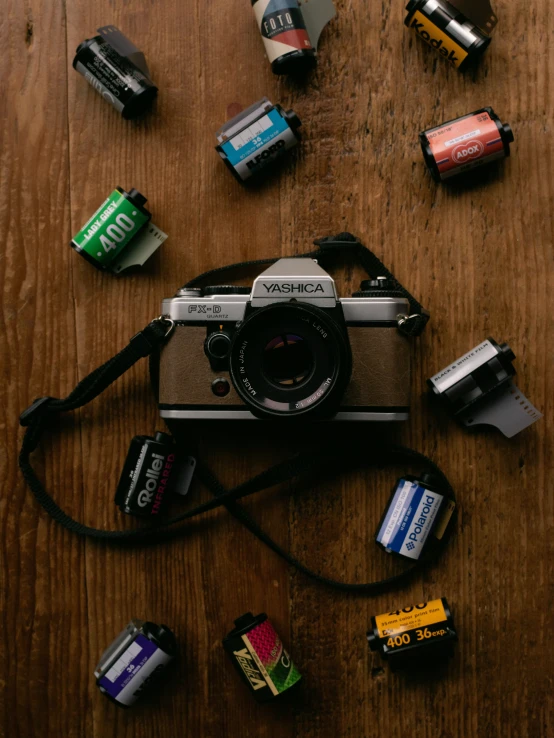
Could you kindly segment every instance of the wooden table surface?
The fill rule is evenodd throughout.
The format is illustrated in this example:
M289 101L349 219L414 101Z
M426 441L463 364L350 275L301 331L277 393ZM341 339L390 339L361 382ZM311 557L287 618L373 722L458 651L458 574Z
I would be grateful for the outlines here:
M449 67L403 27L403 2L337 1L338 16L323 33L318 70L303 84L271 75L248 0L187 1L5 0L0 27L2 96L0 195L2 310L1 578L0 733L8 738L61 737L396 738L536 738L554 735L552 402L553 228L553 18L550 0L496 2L499 22L492 45L477 70L464 75ZM186 537L153 547L121 548L80 539L53 523L31 497L18 470L19 414L37 395L65 396L84 375L122 348L128 338L159 313L161 299L201 271L233 261L305 252L314 238L344 230L358 234L432 312L425 335L413 342L413 410L410 421L398 428L358 426L349 433L365 436L369 448L384 433L433 457L451 478L461 506L455 533L442 559L403 586L372 597L345 595L317 585L289 568L223 510L189 526ZM412 468L366 469L270 489L245 505L273 536L317 570L354 582L379 578L396 567L373 543L374 530L395 478ZM92 526L134 526L113 505L113 493L130 438L163 427L149 388L146 363L141 362L98 400L59 423L34 456L38 472L63 508ZM492 429L472 436L428 404L424 380L492 334L515 350L518 385L546 417L510 441ZM245 190L235 182L214 151L214 133L238 104L244 107L264 96L296 110L303 122L303 143L276 176L259 189ZM71 237L116 185L139 188L168 240L142 271L117 278L97 271L68 247ZM121 711L99 694L92 673L102 651L133 616L167 623L179 637L180 662L159 695L135 710ZM449 599L461 640L446 671L426 679L392 673L366 645L371 615L443 595ZM511 158L462 188L435 185L423 166L417 132L484 106L491 105L516 132ZM141 122L125 122L70 66L77 44L107 22L116 24L144 49L160 93L155 112ZM220 643L235 618L247 611L269 613L305 679L297 698L264 708L254 703L227 660ZM281 433L237 432L223 424L188 430L225 484L234 485L302 448L318 450L318 431L293 438ZM350 268L335 272L341 295L358 288L362 273ZM182 507L210 497L198 484Z

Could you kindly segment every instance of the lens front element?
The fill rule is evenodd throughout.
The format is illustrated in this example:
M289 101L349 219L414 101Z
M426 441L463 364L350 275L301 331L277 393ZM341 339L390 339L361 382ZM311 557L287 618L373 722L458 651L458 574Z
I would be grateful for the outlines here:
M309 378L314 365L312 353L307 342L300 336L289 334L284 334L273 339L266 345L263 356L263 373L268 380L281 387L297 387Z

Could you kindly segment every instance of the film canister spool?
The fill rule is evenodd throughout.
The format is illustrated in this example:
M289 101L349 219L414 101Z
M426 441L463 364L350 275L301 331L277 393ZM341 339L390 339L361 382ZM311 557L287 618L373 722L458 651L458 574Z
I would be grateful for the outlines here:
M405 25L424 41L433 48L450 64L461 71L479 60L491 42L489 33L497 22L489 3L485 12L479 11L481 27L456 6L464 7L468 1L459 0L455 3L444 0L411 0L406 7L408 14L405 20ZM468 10L475 12L475 2Z
M132 440L116 492L115 501L122 512L141 517L158 516L165 508L170 497L175 476L175 447L172 437L166 433L156 432L155 437L135 436Z
M269 702L299 683L301 676L284 647L278 635L265 614L261 614L255 617L250 612L235 620L235 627L223 641L224 648L230 657L236 669L256 700L261 703Z
M167 626L133 619L102 655L95 671L96 683L101 692L120 707L130 708L160 676L166 668L177 657L177 643L174 635Z
M144 207L147 199L134 188L128 192L117 186L71 241L72 248L89 262L99 269L118 273L131 266L142 265L159 247L168 236L150 222L153 215Z
M510 156L510 145L514 140L514 134L509 124L502 123L491 107L484 107L477 111L420 133L419 138L425 161L430 173L437 182L444 181L496 160L504 159Z
M151 80L144 56L119 30L112 26L99 29L100 34L81 43L77 48L73 63L73 68L82 75L96 91L127 119L133 119L145 113L151 106L159 90Z
M237 115L218 130L216 134L218 144L215 149L236 178L243 183L263 172L287 151L296 146L301 139L298 129L301 125L300 118L291 110L286 111L279 105L273 105L267 98L263 98Z
M407 475L398 480L392 493L383 516L378 527L375 539L378 545L388 553L392 553L411 560L419 560L424 553L432 551L443 538L456 505L441 489L440 481L431 474L424 473L419 480L416 476Z
M371 651L378 651L383 659L388 661L392 670L407 668L425 668L432 662L445 660L453 655L453 645L458 639L452 616L445 597L425 603L409 606L399 610L371 617L371 630L366 634Z

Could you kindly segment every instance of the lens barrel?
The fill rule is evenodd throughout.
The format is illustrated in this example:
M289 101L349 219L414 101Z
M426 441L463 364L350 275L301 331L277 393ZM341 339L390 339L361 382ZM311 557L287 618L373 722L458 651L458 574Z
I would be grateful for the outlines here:
M352 368L352 356L341 305L331 309L322 309L306 303L292 301L284 303L277 303L253 310L236 331L230 351L230 374L235 389L252 413L260 417L289 417L308 416L312 418L327 417L336 413L350 379Z

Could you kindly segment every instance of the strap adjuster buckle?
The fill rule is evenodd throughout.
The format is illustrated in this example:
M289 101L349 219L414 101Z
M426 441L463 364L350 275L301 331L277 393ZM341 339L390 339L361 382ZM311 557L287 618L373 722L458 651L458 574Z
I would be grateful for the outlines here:
M352 234L344 232L334 236L329 236L314 240L314 245L318 246L321 250L332 249L338 247L342 247L350 249L354 248L361 244L360 240Z
M30 425L38 414L42 414L47 411L47 406L53 398L49 396L39 398L35 399L33 403L20 414L19 421L21 426L26 427Z

